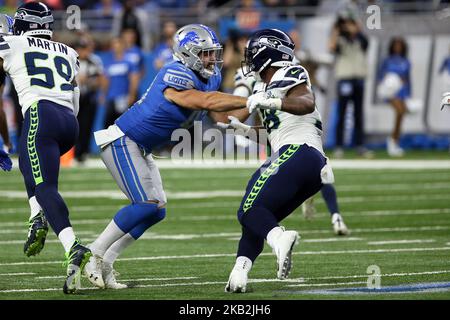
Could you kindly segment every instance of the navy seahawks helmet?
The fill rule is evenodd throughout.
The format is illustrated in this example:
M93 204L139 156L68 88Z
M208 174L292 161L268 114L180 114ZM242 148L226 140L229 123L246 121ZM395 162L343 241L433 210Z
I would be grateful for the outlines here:
M19 7L16 12L14 18L14 23L12 27L14 35L37 36L41 36L48 39L51 39L53 32L53 23L54 19L52 13L48 7L44 4L40 2L29 2Z
M264 29L255 32L250 36L245 49L245 61L242 62L242 70L244 75L246 76L252 72L258 75L267 68L271 66L278 67L293 66L294 52L295 45L289 35L282 31L277 29Z

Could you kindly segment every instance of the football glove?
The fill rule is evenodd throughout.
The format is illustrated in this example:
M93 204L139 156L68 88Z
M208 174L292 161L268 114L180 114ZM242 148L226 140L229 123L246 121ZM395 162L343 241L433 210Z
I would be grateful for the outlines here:
M443 94L443 98L441 102L441 109L442 111L444 107L450 107L450 92L447 92Z
M228 116L228 118L230 121L229 123L217 122L216 125L221 128L223 129L227 129L231 128L232 129L236 129L243 130L246 134L252 127L243 123L239 121L239 119L233 116Z
M0 150L0 168L5 171L10 171L12 167L12 162L10 158L9 157L8 153L1 149Z
M251 114L256 108L260 109L281 110L282 105L281 92L274 90L270 90L265 92L259 92L250 96L247 101L247 108Z

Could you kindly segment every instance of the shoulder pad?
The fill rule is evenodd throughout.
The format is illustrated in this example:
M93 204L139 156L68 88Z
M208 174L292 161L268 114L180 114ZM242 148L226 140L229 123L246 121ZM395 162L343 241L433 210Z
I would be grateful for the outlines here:
M295 66L291 66L279 69L276 72L272 78L270 83L267 89L269 90L276 88L280 89L286 92L292 88L300 84L305 83L309 84L309 76L306 70L302 66L299 65Z

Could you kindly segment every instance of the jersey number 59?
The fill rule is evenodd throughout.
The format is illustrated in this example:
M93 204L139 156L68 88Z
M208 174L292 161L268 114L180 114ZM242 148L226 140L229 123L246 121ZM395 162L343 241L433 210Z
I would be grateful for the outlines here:
M37 75L44 75L45 80L37 78L31 78L31 85L33 85L51 89L55 87L54 73L52 69L47 67L37 67L35 63L37 59L38 60L48 60L49 57L48 54L39 52L28 52L24 54L25 61L27 68L28 75L32 76ZM72 76L72 69L69 62L64 58L60 56L55 56L53 60L54 65L57 72L59 76L63 78L67 82L60 84L60 89L63 91L68 91L73 90L73 86L69 82Z

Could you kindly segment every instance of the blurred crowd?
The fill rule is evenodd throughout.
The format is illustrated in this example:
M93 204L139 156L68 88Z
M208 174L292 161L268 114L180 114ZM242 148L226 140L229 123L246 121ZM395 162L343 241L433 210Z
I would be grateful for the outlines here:
M146 91L157 71L165 64L172 60L172 38L180 25L165 14L170 10L200 12L206 8L228 5L232 8L226 36L221 39L224 45L224 61L222 91L233 92L235 71L241 66L247 37L251 31L261 27L268 21L292 21L292 15L287 15L288 10L278 11L273 8L307 6L321 13L336 14L336 21L329 33L328 46L332 61L322 61L302 48L297 23L287 23L283 25L296 44L298 60L308 69L315 91L326 95L328 90L333 90L337 103L337 124L334 133L336 137L334 156L340 158L344 153L344 135L347 107L351 104L354 129L351 144L361 156L372 157L372 152L366 148L363 107L365 81L368 66L367 59L368 41L358 17L361 13L361 8L377 1L279 0L263 0L223 1L163 0L152 1L136 0L69 1L59 0L44 1L51 9L62 10L73 4L88 10L96 17L112 17L112 24L102 24L102 19L94 19L95 23L83 24L81 29L77 30L75 40L66 41L57 37L58 41L67 42L78 51L80 59L80 72L77 79L81 90L80 110L79 114L80 134L75 153L78 161L83 162L91 150L92 131L109 126ZM378 95L391 105L394 112L392 132L387 139L387 151L392 156L402 156L403 152L399 145L403 118L408 108L407 101L411 96L410 74L411 64L408 58L408 45L404 38L398 37L392 39L377 74ZM316 71L320 66L331 69L337 86L333 88L316 81ZM13 88L8 92L15 107L16 132L20 132L21 112ZM12 14L20 3L16 0L0 0L0 11ZM450 74L450 58L443 62L440 72ZM106 30L109 36L105 37L101 32ZM403 2L393 0L384 2ZM307 16L310 11L302 14Z

